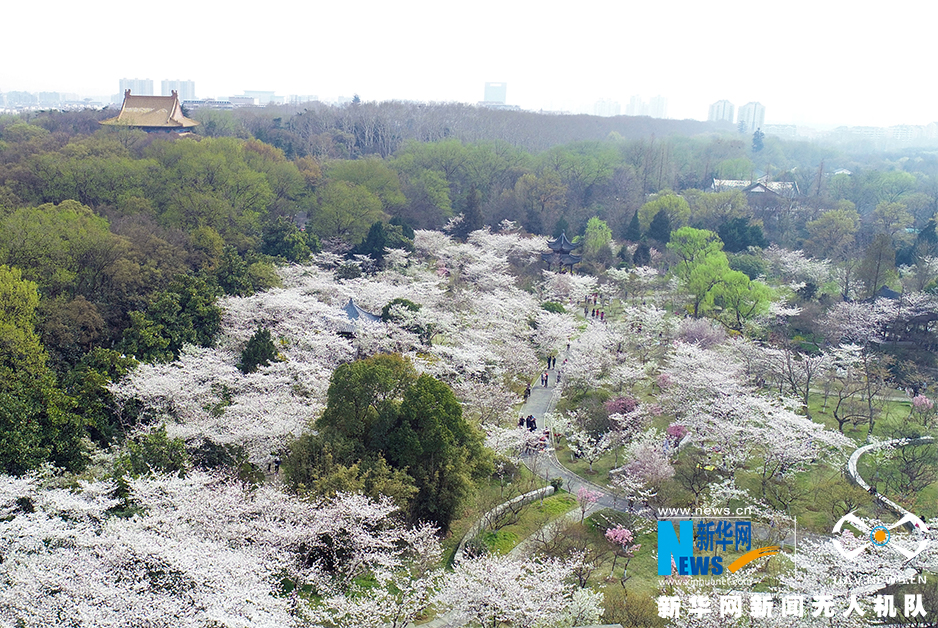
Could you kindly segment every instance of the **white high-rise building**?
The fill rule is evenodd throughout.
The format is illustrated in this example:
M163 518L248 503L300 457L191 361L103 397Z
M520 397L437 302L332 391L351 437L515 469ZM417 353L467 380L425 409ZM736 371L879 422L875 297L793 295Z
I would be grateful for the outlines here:
M648 115L647 106L639 95L633 95L631 98L629 103L626 107L626 115L633 116L639 116Z
M635 116L649 116L655 118L667 118L667 99L660 95L651 98L649 102L645 102L638 94L631 97L629 104L626 106L626 115Z
M710 106L709 110L708 121L723 121L733 123L734 119L735 107L732 103L727 100L720 100Z
M667 118L667 98L660 95L651 98L648 104L648 115L653 118L663 119Z
M153 88L153 83L152 79L133 79L123 78L119 80L120 97L123 98L124 93L129 89L133 95L154 95Z
M738 112L737 125L741 133L752 133L756 130L764 126L765 116L765 107L757 102L751 102L740 107Z
M195 93L194 82L190 80L185 81L164 79L161 83L161 94L164 96L171 96L174 89L181 101L196 99Z
M507 83L501 82L486 82L485 85L484 98L484 102L488 103L507 104Z
M619 116L621 112L621 107L619 102L607 99L602 99L594 103L593 111L594 115L605 117Z

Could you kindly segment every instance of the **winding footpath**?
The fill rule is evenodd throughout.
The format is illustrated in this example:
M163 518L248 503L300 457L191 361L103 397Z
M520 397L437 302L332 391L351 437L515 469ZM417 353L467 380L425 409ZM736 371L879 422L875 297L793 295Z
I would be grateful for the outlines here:
M587 510L587 516L593 512L607 508L624 512L632 512L609 489L588 480L565 468L558 460L554 451L552 447L548 451L531 454L524 456L524 463L532 472L548 481L554 478L561 478L563 482L562 488L575 496L579 490L584 488L599 494L600 498ZM553 410L562 391L562 383L557 382L559 369L548 369L549 386L541 386L540 379L532 383L531 394L520 410L522 416L533 415L536 419L538 430L542 432L550 428L544 417ZM562 362L564 357L562 354L558 359Z
M859 487L873 495L874 499L900 517L910 514L914 514L895 502L880 494L873 491L871 486L861 477L858 471L858 461L865 454L878 449L901 447L914 445L934 443L934 437L927 437L895 439L866 445L855 450L849 459L847 466L847 472L851 480Z

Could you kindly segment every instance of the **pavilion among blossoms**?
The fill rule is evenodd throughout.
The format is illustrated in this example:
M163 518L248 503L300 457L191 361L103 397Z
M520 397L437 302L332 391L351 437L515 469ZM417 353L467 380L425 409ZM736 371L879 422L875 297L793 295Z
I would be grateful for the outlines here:
M351 297L348 302L342 309L349 320L342 324L339 330L338 334L348 337L353 337L357 334L359 321L376 322L381 322L381 316L367 311L356 305Z
M572 251L579 246L570 241L563 232L560 237L551 240L547 242L550 252L541 253L543 261L547 263L549 271L554 265L561 272L568 268L572 273L574 264L579 263L582 256L572 254Z

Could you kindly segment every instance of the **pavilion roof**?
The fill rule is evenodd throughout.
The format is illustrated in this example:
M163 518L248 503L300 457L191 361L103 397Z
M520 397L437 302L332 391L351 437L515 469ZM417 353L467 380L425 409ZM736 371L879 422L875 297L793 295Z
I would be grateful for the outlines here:
M564 231L559 238L548 241L547 245L552 251L562 253L569 253L575 249L579 245L572 243L566 236Z
M183 115L177 92L173 91L171 96L137 96L131 95L130 90L126 90L120 114L116 117L101 121L102 125L176 129L183 129L193 127L200 124L196 121L188 118Z

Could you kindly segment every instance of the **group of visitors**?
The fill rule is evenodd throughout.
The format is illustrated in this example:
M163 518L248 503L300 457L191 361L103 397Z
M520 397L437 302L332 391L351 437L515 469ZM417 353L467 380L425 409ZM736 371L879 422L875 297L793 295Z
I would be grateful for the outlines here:
M537 430L537 426L535 417L533 415L529 415L526 417L523 416L519 418L518 425L520 427L526 427L528 430L533 432Z

